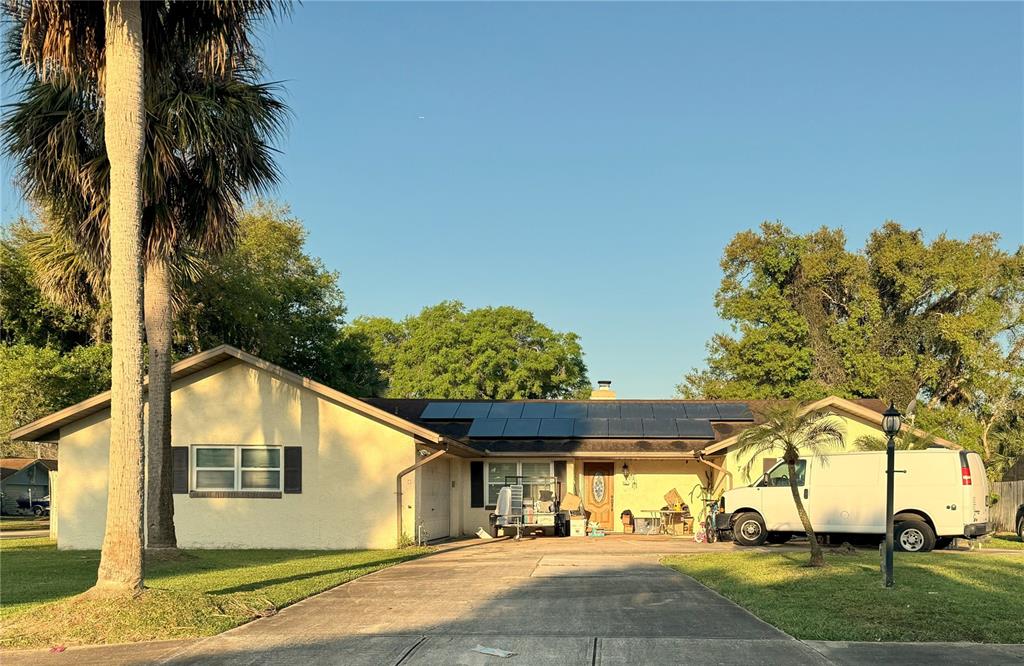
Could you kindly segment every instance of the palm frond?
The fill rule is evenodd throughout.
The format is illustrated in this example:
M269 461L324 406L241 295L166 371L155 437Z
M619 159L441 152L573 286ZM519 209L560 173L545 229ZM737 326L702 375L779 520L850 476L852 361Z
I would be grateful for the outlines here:
M807 455L824 455L828 449L842 446L845 440L844 428L839 420L827 413L819 412L803 412L798 404L787 403L772 408L764 413L764 422L741 433L737 441L736 450L749 457L743 468L745 476L749 476L755 462L762 455L775 452L788 462Z
M47 298L79 314L94 312L109 299L109 289L106 280L106 271L91 260L88 254L77 247L72 239L51 227L51 231L34 234L25 245L26 254L33 269L38 288Z

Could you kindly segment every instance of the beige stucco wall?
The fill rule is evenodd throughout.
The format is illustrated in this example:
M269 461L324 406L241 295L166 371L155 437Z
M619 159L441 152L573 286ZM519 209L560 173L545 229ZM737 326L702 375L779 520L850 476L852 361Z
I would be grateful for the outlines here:
M763 474L763 458L778 458L781 452L756 456L751 456L745 452L729 449L724 458L724 467L733 474L733 487L739 487L749 485ZM839 411L831 411L832 417L841 423L844 433L844 443L842 447L825 449L825 453L857 450L853 443L859 438L866 435L875 436L883 436L880 427ZM754 461L748 473L745 467L752 457ZM726 491L729 487L728 482L722 482L721 489Z
M303 446L302 494L284 494L280 499L199 498L175 494L175 522L179 545L186 548L276 548L329 549L394 547L396 541L395 476L416 460L416 447L411 436L247 364L231 360L175 382L172 394L172 445L223 444ZM107 460L110 412L101 412L61 429L60 458L59 547L66 549L98 548L101 544L106 508ZM416 517L415 473L406 476L403 488L404 526L411 535Z
M615 460L612 531L620 532L623 528L620 518L622 511L629 509L637 516L645 516L644 511L659 510L666 505L664 495L674 487L695 514L699 512L701 505L699 490L693 491L694 487L706 482L703 476L708 468L696 460L663 460L638 459L636 460ZM628 480L623 473L623 467L628 464L630 474Z

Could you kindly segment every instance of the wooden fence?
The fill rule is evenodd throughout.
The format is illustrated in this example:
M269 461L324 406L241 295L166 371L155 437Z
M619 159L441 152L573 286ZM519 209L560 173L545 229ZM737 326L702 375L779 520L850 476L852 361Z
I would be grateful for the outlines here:
M990 509L990 520L997 531L1012 531L1016 527L1013 523L1017 508L1024 503L1024 480L1005 482L996 482L991 484L991 491L999 496L997 502Z

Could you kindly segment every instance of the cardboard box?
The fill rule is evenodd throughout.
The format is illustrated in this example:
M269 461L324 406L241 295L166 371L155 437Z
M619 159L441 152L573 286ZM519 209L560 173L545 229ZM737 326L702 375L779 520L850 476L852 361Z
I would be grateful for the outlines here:
M586 535L586 519L573 517L570 521L570 531L569 533L571 537L581 537Z

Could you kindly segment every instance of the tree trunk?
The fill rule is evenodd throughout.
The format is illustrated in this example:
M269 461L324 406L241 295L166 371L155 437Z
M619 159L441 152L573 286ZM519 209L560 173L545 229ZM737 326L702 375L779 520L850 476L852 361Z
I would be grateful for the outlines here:
M167 261L151 260L146 267L144 299L146 340L149 352L148 384L148 435L146 449L146 517L147 523L146 544L148 548L172 549L177 547L174 523L174 511L172 490L171 443L171 353L173 326L171 303L171 270Z
M794 501L802 524L810 542L811 552L811 558L808 565L816 567L825 566L825 562L821 548L817 541L816 536L804 506L798 489L795 462L787 461L787 465L789 477L789 483Z
M95 592L137 594L143 587L143 539L144 443L143 418L141 178L145 125L143 98L144 86L141 11L139 0L106 0L105 5L106 68L104 74L105 121L104 136L110 164L110 284L112 315L112 373L108 492L105 530Z

